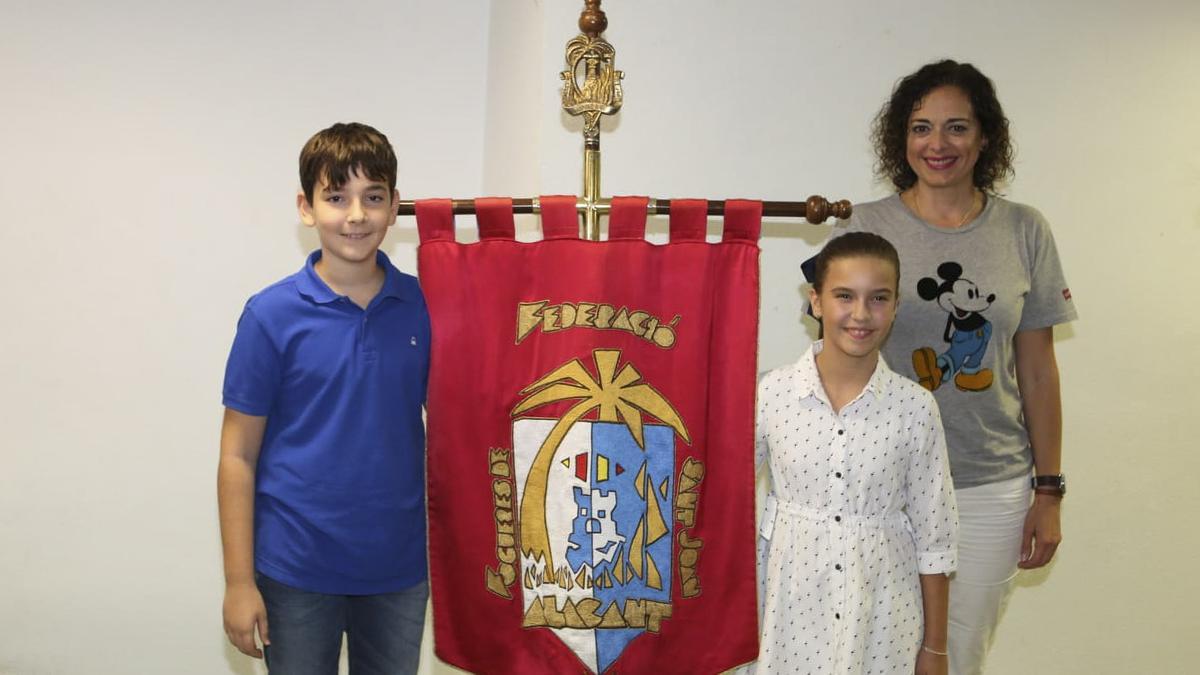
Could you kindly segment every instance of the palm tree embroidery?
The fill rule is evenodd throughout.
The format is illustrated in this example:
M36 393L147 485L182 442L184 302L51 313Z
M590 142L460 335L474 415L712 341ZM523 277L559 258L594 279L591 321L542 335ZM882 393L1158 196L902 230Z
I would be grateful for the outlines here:
M547 570L554 570L545 513L548 476L558 447L574 423L590 412L597 409L599 422L623 422L639 447L645 450L642 413L647 413L674 429L685 442L690 444L690 437L681 418L665 397L651 386L641 381L641 375L634 366L627 362L617 371L621 350L594 350L593 355L598 377L594 379L581 362L575 359L544 376L521 391L525 397L512 410L513 417L550 403L580 399L560 417L540 446L531 464L520 506L520 533L522 553L543 561Z

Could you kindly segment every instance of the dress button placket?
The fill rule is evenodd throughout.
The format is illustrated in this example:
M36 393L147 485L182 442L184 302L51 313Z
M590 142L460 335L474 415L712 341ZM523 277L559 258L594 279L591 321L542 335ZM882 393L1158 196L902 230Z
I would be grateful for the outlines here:
M843 563L846 558L846 535L841 525L842 519L840 513L847 507L847 486L844 480L835 480L830 491L831 501L829 507L833 513L831 530L836 533L836 548L832 557L833 569L840 573L843 569ZM836 434L834 438L835 453L833 453L832 462L834 466L846 466L848 438L845 432L845 420L841 414L835 414ZM842 614L841 610L846 604L848 591L844 574L839 574L836 580L838 599L835 605L834 619L840 621ZM834 646L835 650L840 650L843 635L839 635ZM835 478L840 479L842 475L840 471L836 471Z

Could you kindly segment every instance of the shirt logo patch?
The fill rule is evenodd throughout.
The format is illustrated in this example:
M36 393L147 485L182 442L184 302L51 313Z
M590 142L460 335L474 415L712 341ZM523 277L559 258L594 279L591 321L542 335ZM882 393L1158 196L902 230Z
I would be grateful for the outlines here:
M417 340L415 336L410 337L410 345L415 346L417 345Z
M1065 288L1062 290L1062 294L1065 300L1070 301L1072 298L1072 296L1069 288Z

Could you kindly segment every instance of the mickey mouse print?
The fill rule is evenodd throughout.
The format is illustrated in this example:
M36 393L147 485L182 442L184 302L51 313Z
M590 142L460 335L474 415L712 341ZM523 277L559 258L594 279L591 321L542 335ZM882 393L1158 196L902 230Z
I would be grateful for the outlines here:
M917 293L922 300L934 302L946 313L946 322L942 337L944 344L941 353L931 347L920 347L912 352L912 363L920 384L931 391L935 391L943 384L953 379L956 387L962 391L975 392L986 390L993 384L992 370L982 366L992 334L992 323L983 315L997 298L994 293L985 294L975 281L963 276L963 267L957 262L947 261L937 267L937 278L923 277L917 283Z

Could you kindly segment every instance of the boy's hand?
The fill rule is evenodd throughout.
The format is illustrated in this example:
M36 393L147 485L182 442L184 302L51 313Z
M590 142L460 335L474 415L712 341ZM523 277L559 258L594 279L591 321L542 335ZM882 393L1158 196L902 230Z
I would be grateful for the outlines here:
M255 584L227 585L223 607L224 629L231 643L241 652L255 658L262 658L262 652L255 640L255 629L264 647L270 644L265 606L261 595Z

